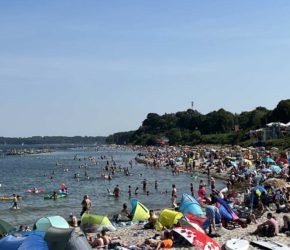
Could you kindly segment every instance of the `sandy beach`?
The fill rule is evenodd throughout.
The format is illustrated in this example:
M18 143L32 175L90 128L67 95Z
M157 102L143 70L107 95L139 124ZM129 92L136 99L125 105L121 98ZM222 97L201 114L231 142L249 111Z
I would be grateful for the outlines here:
M290 237L289 237L282 233L277 236L269 238L270 237L261 237L250 235L249 233L254 231L258 225L266 220L266 213L262 217L257 220L257 224L250 224L247 228L243 228L239 227L231 230L228 230L222 227L220 227L217 231L220 237L213 238L219 243L221 247L227 242L225 241L235 238L240 238L245 239L249 241L253 240L262 239L272 240L289 246L290 248ZM139 244L141 244L146 240L144 239L152 237L157 233L161 233L154 230L144 230L142 225L132 225L130 226L117 228L117 230L109 233L110 236L115 237L120 237L122 241L125 245L132 246ZM282 224L282 217L286 214L280 213L274 213L280 225ZM175 247L171 249L189 249L193 247ZM249 250L254 249L260 249L252 245L251 244Z

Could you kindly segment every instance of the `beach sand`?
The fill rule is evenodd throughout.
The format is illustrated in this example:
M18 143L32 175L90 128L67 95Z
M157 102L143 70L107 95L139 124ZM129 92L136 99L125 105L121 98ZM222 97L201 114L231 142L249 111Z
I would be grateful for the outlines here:
M290 237L288 237L284 234L279 234L278 236L270 238L264 237L259 237L248 234L256 230L257 225L267 220L266 217L267 211L262 217L257 220L257 224L250 224L247 228L243 228L239 227L232 230L228 230L224 228L218 228L217 233L222 236L214 238L220 245L222 247L226 242L228 240L235 238L242 238L250 241L260 239L266 239L271 240L290 246ZM117 231L107 233L111 236L116 237L120 237L123 243L129 246L137 245L138 244L142 244L145 240L147 238L153 237L158 232L154 230L143 230L143 225L130 225L132 226L121 227L117 228ZM279 225L283 225L282 220L284 213L276 214L278 213L273 213L276 217L279 223ZM170 249L194 249L191 247L176 247ZM250 249L260 249L251 245L250 245Z

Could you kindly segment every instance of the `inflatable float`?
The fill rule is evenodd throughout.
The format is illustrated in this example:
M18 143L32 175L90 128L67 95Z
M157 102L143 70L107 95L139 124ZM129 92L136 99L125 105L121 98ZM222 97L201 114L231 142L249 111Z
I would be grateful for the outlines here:
M15 198L12 196L0 196L0 200L4 201L7 200L12 200ZM17 198L18 200L22 198L21 196L17 196Z
M44 197L45 201L47 199L52 199L66 198L67 196L67 194L56 194L55 198L54 197L52 194L50 195L45 195Z
M43 189L29 189L25 192L30 193L36 194L45 192L45 190Z

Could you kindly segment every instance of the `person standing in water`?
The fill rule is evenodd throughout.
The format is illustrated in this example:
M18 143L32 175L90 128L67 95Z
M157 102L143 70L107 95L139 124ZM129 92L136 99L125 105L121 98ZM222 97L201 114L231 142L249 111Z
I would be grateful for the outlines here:
M172 204L175 208L176 205L177 193L176 185L174 183L172 186Z
M115 198L119 198L120 196L120 190L119 185L115 185L117 186L115 187L113 192L115 197Z
M194 198L194 186L192 182L190 185L191 196L192 195Z
M132 194L131 187L129 184L128 188L128 192L129 198L130 198Z
M13 194L13 204L11 208L14 209L19 209L18 203L18 199L16 195L17 194Z
M82 208L82 212L81 210L80 216L84 215L82 214L90 210L91 206L91 200L90 200L88 195L85 195L83 198L82 203L81 201Z
M155 188L157 191L158 187L158 182L159 181L155 180Z
M143 191L146 191L147 189L147 181L145 178L142 183L143 185Z

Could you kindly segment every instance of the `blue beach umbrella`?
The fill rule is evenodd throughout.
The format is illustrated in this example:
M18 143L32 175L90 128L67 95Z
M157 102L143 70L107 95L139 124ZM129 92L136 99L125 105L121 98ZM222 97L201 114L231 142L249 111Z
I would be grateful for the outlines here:
M230 165L236 167L237 167L237 163L234 161L230 161Z
M268 157L264 158L261 160L266 163L275 163L275 162L272 158Z
M256 169L252 167L253 168L249 168L246 170L246 174L250 174L255 171L256 171Z
M264 187L260 185L256 185L255 189L257 190L257 189L262 193L263 192L267 193L267 191Z
M281 172L281 168L279 166L275 165L271 165L269 169L276 173L280 173Z
M262 179L262 176L260 175L256 175L255 177L255 181L256 180L258 181Z

